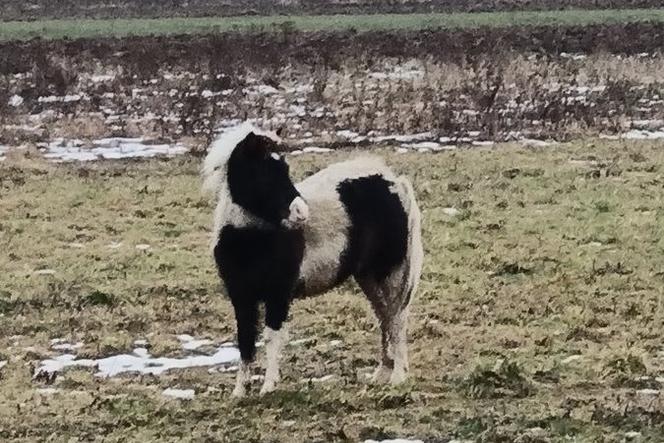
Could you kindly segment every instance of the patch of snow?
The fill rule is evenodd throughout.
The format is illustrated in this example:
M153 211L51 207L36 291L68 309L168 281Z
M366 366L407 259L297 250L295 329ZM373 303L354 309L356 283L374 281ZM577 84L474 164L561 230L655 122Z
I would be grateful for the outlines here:
M134 341L134 345L138 347L144 347L148 345L148 341L144 339L138 339Z
M654 389L640 389L642 390L638 390L637 393L643 395L655 396L659 395L659 392L661 391Z
M79 342L73 344L69 343L62 343L54 344L50 347L54 350L61 351L74 351L83 347L83 343Z
M304 153L327 153L332 151L332 149L328 148L324 148L313 146L309 147L305 147L302 151Z
M178 399L189 400L193 399L195 395L195 391L192 389L184 389L166 388L162 393L164 396Z
M36 391L38 393L46 395L51 395L60 392L60 390L55 388L51 388L47 387L48 388L37 388Z
M338 130L336 133L337 136L347 139L353 139L359 136L359 133L355 132L351 130Z
M8 362L6 361L4 361L0 360L0 369L1 369L5 366L6 366Z
M525 146L534 147L546 147L551 145L554 143L550 142L536 139L529 139L525 138L520 140L520 143Z
M204 339L196 339L190 335L186 334L183 334L176 337L180 340L183 349L186 350L192 351L204 346L213 344L212 340Z
M302 105L292 105L289 107L290 113L291 115L299 117L303 117L307 114L306 109L306 107Z
M149 249L152 247L148 244L137 244L136 246L135 244L135 249L144 251Z
M413 142L430 140L434 138L434 134L431 132L422 132L424 133L419 133L407 135L388 135L372 137L370 141L378 143L389 141L395 141L401 143L408 143Z
M331 348L332 347L337 347L342 345L344 343L340 340L331 340L329 344Z
M664 138L664 131L660 130L661 131L654 131L640 130L634 129L620 135L620 138L626 139L630 139L651 140L660 139Z
M479 146L491 146L495 144L495 142L491 141L472 141L472 145Z
M407 148L409 147L415 149L424 149L435 150L441 148L441 146L439 143L435 142L427 141L423 141L425 142L412 143L414 144L406 145L402 145L402 147Z
M53 275L57 272L55 270L51 269L40 269L42 270L38 270L34 271L34 274L37 275Z
M634 439L640 437L642 434L640 432L634 431L630 431L625 433L625 437L628 439Z
M160 156L170 157L187 153L188 149L181 144L171 145L163 144L149 145L144 143L143 139L137 138L104 138L93 142L94 148L88 149L82 148L83 142L79 140L69 140L57 139L41 147L45 150L44 157L56 162L110 160L133 158L148 158Z
M645 119L641 120L633 120L629 123L631 127L637 129L647 129L660 128L664 127L664 120L660 119Z
M579 360L583 357L580 355L572 355L562 360L561 363L566 364L571 363Z
M121 354L98 359L77 359L73 354L65 354L41 361L35 372L35 376L41 373L53 374L61 371L69 367L90 367L97 368L96 377L112 377L126 373L133 373L158 375L170 370L212 366L219 365L225 365L238 361L240 357L239 351L236 347L220 346L213 355L199 354L180 358L160 357L152 357L146 348L135 348L132 354Z
M583 60L587 58L587 54L572 53L572 54L564 52L561 52L560 55L561 58L565 58L575 60Z
M367 75L371 78L379 80L391 79L392 80L412 80L420 78L424 76L424 72L423 70L411 67L411 68L403 66L395 66L391 72L371 72Z
M90 77L90 81L93 83L101 83L111 81L115 79L115 75L109 74L106 74L102 75L94 75Z
M315 377L301 380L302 383L309 383L309 382L313 383L317 383L326 382L334 379L336 375L330 374L320 377Z
M209 374L210 373L224 373L235 372L238 370L238 366L232 365L231 366L213 367L208 369Z
M20 96L15 94L8 100L8 105L12 107L17 107L21 106L24 102L24 98Z
M443 208L442 211L445 214L451 216L455 216L459 214L460 212L459 210L453 207L446 207L448 208Z
M39 103L52 103L61 102L65 103L76 102L80 101L86 97L82 95L78 94L73 95L57 96L41 96L37 99Z
M241 91L246 94L253 94L270 95L279 93L279 90L271 86L267 85L259 85L255 87L245 88Z
M306 338L294 340L289 343L290 345L295 346L296 346L313 342L314 340L315 342L315 338L309 337L311 338Z
M222 92L213 92L209 90L206 89L201 92L201 97L205 98L209 98L217 96L222 94Z

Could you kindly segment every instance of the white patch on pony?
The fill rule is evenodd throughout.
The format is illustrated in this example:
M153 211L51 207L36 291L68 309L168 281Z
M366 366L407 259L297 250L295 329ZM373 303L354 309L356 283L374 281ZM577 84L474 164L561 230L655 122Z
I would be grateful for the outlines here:
M279 154L275 153L271 153L271 158L273 158L275 160L280 160L281 158Z
M289 207L289 214L288 218L283 221L284 226L288 228L297 228L302 226L306 222L309 217L309 208L306 202L300 197L296 197L291 203Z
M213 195L217 198L217 204L214 214L214 223L210 246L211 252L218 241L219 234L224 225L231 225L236 227L249 226L263 226L265 222L252 215L238 205L232 202L226 178L226 165L235 147L250 133L266 136L279 143L282 139L274 133L266 131L256 127L250 122L245 122L227 129L213 142L203 163L202 171L203 183L202 189L204 194Z
M251 378L251 370L252 364L242 361L241 362L238 369L235 387L233 391L232 396L238 398L244 397L246 394L246 384L250 382Z
M284 346L288 339L288 332L287 325L285 322L279 330L274 330L268 327L265 328L266 354L266 369L264 382L260 393L265 394L274 391L276 384L279 380L279 361Z
M380 158L367 156L331 165L295 185L309 207L309 217L304 226L305 246L304 255L300 270L300 277L303 282L306 295L314 295L325 291L334 286L338 273L339 259L347 246L347 236L350 220L345 208L339 198L337 187L342 181L373 175L380 175L391 181L397 180L394 175Z

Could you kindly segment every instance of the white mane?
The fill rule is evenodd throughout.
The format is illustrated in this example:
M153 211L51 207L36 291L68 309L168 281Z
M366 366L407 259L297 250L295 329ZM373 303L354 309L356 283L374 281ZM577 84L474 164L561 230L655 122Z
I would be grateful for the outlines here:
M202 188L204 193L209 194L217 194L224 182L226 173L225 168L227 162L236 146L250 133L266 136L278 142L282 141L276 134L259 128L255 126L250 122L243 122L243 123L225 130L217 137L210 147L207 155L203 163L202 170L203 183Z

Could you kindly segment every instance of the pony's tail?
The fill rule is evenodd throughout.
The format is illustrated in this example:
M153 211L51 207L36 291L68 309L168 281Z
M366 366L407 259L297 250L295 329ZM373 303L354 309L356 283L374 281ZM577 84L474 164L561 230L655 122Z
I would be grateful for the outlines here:
M399 176L396 181L399 196L408 218L408 241L406 259L406 267L403 285L407 295L404 299L404 308L410 303L412 296L416 291L419 283L423 264L424 254L421 236L421 213L418 206L414 190L409 179L404 176Z

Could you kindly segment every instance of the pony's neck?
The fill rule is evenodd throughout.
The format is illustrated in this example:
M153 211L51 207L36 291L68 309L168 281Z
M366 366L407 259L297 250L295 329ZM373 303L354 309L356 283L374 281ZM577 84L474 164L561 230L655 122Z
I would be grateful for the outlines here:
M236 227L250 227L263 228L269 225L267 222L256 216L241 206L233 202L227 182L220 186L218 193L218 200L215 212L215 232L218 234L224 226L230 225Z

